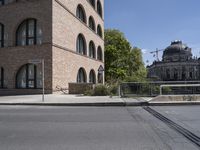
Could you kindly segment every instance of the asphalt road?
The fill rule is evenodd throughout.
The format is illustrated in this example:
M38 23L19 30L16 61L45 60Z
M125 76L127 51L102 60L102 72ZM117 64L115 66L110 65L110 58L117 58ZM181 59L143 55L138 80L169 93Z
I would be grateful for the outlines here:
M197 146L146 111L141 107L53 107L9 106L0 106L0 150L200 150ZM200 125L199 119L200 111L199 106L188 106L186 107L151 107L164 115L171 118L179 124L180 123L199 134Z

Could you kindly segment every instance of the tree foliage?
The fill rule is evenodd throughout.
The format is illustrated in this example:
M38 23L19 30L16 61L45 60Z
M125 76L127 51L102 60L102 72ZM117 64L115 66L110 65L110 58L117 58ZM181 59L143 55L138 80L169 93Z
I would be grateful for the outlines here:
M105 72L106 82L110 83L114 83L120 81L140 81L145 79L146 75L146 71L142 58L142 54L140 49L135 47L131 47L131 45L127 39L125 37L123 33L118 30L117 30L107 29L109 30L105 30L105 67L106 71Z

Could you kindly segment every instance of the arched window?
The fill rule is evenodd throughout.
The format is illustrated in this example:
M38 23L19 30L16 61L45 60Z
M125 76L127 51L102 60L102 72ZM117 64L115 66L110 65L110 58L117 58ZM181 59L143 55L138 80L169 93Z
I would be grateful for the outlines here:
M0 48L4 47L4 25L0 23Z
M32 45L41 44L42 42L42 33L41 29L37 24L37 20L35 19L28 19L24 21L23 21L18 28L16 34L16 45L21 46L28 45Z
M102 48L99 46L97 52L97 59L101 61L103 60Z
M103 16L102 13L102 6L100 1L98 0L97 3L97 10L98 14L102 17Z
M97 30L97 34L101 37L103 37L102 33L102 29L100 25L98 25Z
M85 11L82 5L79 4L77 8L76 15L82 22L86 23L86 16Z
M87 78L86 73L84 68L80 68L77 75L77 83L86 83L87 82Z
M90 71L89 78L89 83L97 84L96 83L96 78L95 71L93 69Z
M4 88L4 70L1 66L0 71L0 88Z
M42 88L42 73L41 69L42 70L40 65L37 65L37 66L33 64L27 64L23 66L22 66L17 73L16 82L16 88L22 88L26 89L31 88Z
M77 53L84 55L87 55L86 44L86 42L84 36L81 34L79 34L77 38L77 46L76 50L77 48Z
M90 16L89 19L89 27L94 31L96 31L95 26L95 22L92 16Z
M90 3L95 10L95 0L89 0Z
M89 57L94 58L96 58L96 55L95 50L96 52L95 47L95 45L93 41L90 41L89 48Z

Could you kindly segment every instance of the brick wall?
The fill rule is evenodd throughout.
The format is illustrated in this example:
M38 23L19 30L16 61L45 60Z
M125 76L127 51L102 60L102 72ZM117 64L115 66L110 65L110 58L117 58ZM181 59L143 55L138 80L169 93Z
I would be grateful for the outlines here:
M89 83L69 83L69 94L83 94L87 91L93 89L93 84Z

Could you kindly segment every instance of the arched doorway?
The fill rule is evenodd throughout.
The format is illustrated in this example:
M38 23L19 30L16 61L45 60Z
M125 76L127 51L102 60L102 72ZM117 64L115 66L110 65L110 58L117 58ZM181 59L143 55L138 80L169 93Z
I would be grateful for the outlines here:
M24 65L18 70L16 78L16 88L29 89L43 88L42 87L42 71L41 66L37 65L39 66L32 64L27 64L25 65Z

